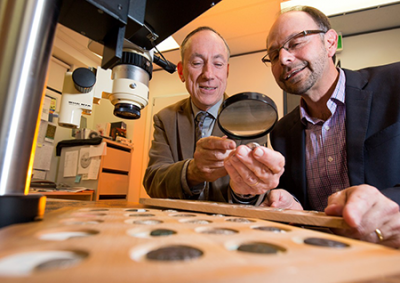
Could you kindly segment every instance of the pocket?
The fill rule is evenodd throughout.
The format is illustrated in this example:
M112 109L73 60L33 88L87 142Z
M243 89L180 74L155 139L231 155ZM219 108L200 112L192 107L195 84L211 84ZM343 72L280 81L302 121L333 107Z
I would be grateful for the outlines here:
M392 146L395 146L400 147L400 122L396 122L398 123L393 124L368 138L365 142L366 150L375 150L376 147L379 147L383 145L390 147L387 149L393 149Z

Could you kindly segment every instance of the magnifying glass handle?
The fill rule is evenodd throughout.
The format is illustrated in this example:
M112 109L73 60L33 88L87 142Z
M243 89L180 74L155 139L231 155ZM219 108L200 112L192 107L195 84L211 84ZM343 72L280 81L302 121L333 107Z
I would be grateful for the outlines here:
M248 146L251 150L256 149L254 148L261 146L257 143L255 142L251 142L245 145Z

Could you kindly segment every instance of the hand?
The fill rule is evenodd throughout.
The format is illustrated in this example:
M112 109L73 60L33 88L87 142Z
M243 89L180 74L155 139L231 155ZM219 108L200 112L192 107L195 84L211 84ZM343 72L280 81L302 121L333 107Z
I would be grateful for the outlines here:
M352 228L349 229L335 229L332 231L340 235L397 248L400 248L400 218L399 205L385 196L377 189L371 186L365 185L354 186L331 195L328 200L328 205L325 209L326 215L342 216L347 224ZM383 237L381 241L375 229L379 229Z
M273 189L273 190L268 191L266 199L264 201L260 206L277 208L285 209L298 210L303 210L302 205L296 201L290 193L283 189Z
M277 187L279 183L279 177L283 174L284 170L285 159L280 153L266 147L260 146L252 150L247 145L241 145L235 150L231 152L225 160L225 166L226 170L230 176L230 185L236 194L252 194L256 195L265 193L269 190Z
M232 150L236 148L236 143L232 140L227 139L227 137L219 137L210 136L201 139L197 141L194 155L194 159L190 161L187 171L187 178L189 186L193 186L205 181L212 182L222 177L227 175L224 165L224 160Z

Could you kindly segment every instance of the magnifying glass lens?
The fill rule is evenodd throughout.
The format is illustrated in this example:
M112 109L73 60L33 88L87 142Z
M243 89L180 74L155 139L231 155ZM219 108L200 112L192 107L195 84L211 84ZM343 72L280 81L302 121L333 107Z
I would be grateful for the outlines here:
M218 117L218 123L221 129L228 137L240 139L257 138L267 134L274 126L278 118L275 104L271 99L264 95L257 93L240 93L227 99L224 104L223 108Z

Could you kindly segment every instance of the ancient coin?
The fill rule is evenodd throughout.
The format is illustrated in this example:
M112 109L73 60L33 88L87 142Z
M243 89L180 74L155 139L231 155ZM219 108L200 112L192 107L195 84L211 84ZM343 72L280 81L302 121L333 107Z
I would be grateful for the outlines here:
M150 260L163 261L187 261L195 259L202 256L203 252L196 248L184 245L172 245L170 246L164 247L151 251L147 253L146 258Z
M288 230L283 230L279 228L270 226L258 226L260 227L255 227L252 229L263 231L265 231L277 233L283 233L287 231Z
M264 254L275 254L279 252L280 251L284 251L284 249L272 244L260 242L253 242L249 243L242 244L236 249L239 251L251 253Z
M200 233L207 234L227 235L235 234L239 232L237 231L232 229L224 228L209 228L211 229L207 229L200 231Z
M344 243L333 240L321 238L315 238L311 237L313 238L306 238L304 241L305 244L313 245L318 246L328 247L337 248L342 248L349 247L349 245Z
M172 230L166 229L158 229L154 230L150 232L150 236L167 236L171 235L176 234L176 232Z

